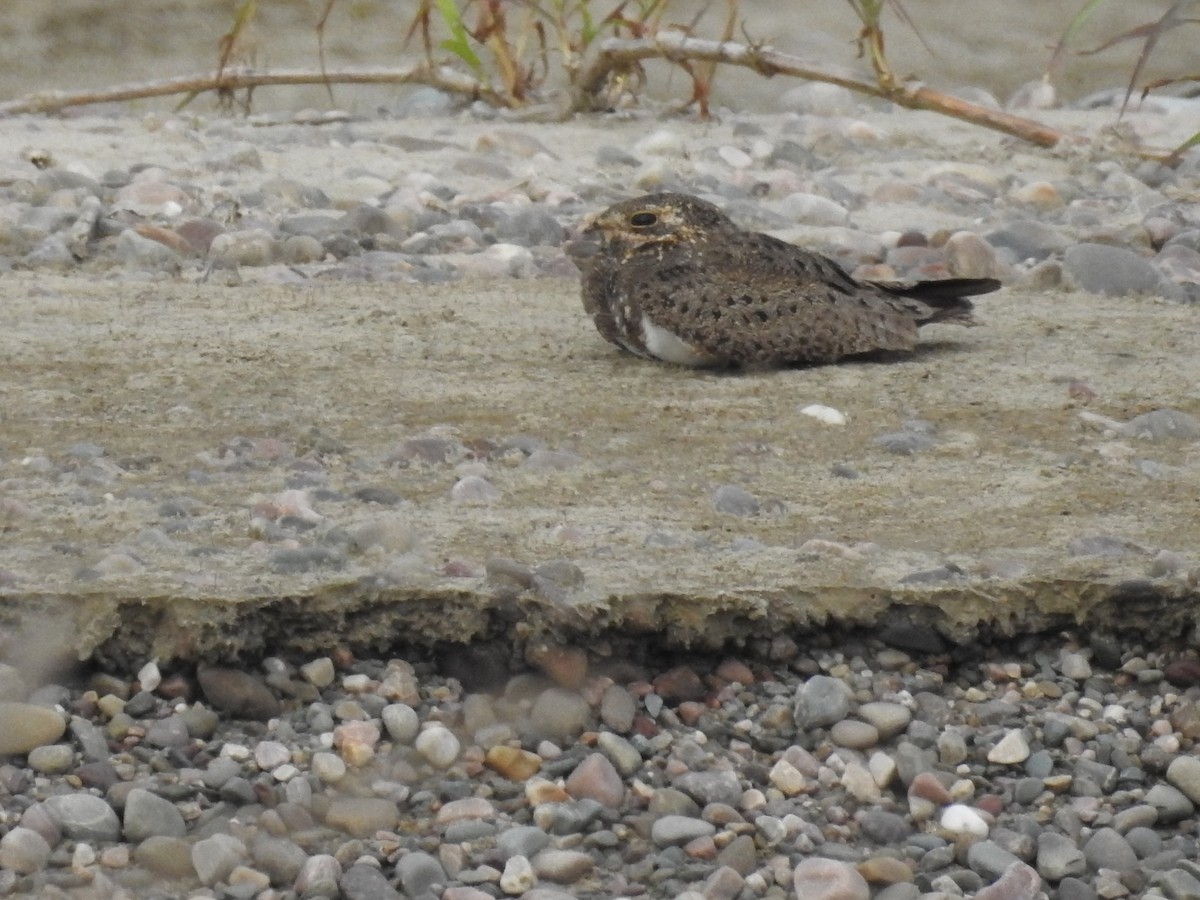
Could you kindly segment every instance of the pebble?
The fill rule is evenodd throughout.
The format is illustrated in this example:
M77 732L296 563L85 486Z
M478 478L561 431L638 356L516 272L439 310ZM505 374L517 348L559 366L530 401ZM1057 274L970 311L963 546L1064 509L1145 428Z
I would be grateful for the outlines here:
M0 756L20 754L28 754L32 749L57 742L66 731L67 722L62 715L46 707L25 703L8 701L0 703Z
M53 796L46 799L43 804L45 811L64 836L73 840L99 843L116 841L121 834L121 823L112 807L101 798L88 794L79 793Z
M448 881L446 872L439 861L431 855L422 851L413 851L401 857L396 864L395 870L404 893L410 897L420 897L430 892L434 884L444 884Z
M665 815L655 821L651 829L651 839L658 847L680 846L698 838L709 837L716 833L716 826L701 819L680 815Z
M943 829L954 834L986 836L989 830L988 823L977 811L961 804L954 804L947 807L943 812L940 819L940 824Z
M760 511L761 505L757 497L748 491L736 485L721 485L712 492L712 502L715 509L719 512L735 516L748 517L757 515Z
M1163 288L1163 278L1151 261L1130 249L1103 244L1083 243L1067 248L1063 256L1064 274L1068 280L1080 289L1093 293L1117 296L1160 292Z
M123 829L126 839L138 843L154 836L182 838L187 835L187 827L182 815L174 803L144 789L135 788L126 796L124 810Z
M210 886L226 880L232 871L246 860L247 854L246 845L231 835L219 833L198 841L191 846L191 864L197 876L204 885Z
M1002 738L988 751L987 758L989 762L1001 765L1015 765L1026 761L1029 757L1031 752L1028 742L1020 729L1013 729L1006 732Z
M233 669L202 665L197 672L197 680L205 695L215 708L234 717L265 721L280 713L279 701L262 680L248 673Z
M448 769L456 760L461 750L461 744L450 730L440 726L435 726L422 731L416 738L414 744L416 750L428 762L437 769Z
M1181 755L1172 760L1165 773L1168 783L1182 793L1194 804L1200 804L1200 760L1191 755Z
M830 726L845 719L849 712L851 695L848 687L842 680L819 674L807 680L797 693L794 709L794 720L804 728L817 728Z
M10 870L22 875L28 875L39 871L44 868L51 854L51 847L42 835L29 828L18 826L8 831L0 840L0 868Z
M796 897L812 900L870 900L870 889L868 883L858 871L847 863L832 859L812 857L801 861L794 869L792 882Z
M383 798L361 797L339 797L329 802L324 819L327 826L357 837L368 837L379 831L388 831L395 828L399 818L399 812L395 802Z
M420 726L419 716L410 706L401 703L387 705L381 713L383 723L390 738L397 743L408 745L413 743L417 736Z

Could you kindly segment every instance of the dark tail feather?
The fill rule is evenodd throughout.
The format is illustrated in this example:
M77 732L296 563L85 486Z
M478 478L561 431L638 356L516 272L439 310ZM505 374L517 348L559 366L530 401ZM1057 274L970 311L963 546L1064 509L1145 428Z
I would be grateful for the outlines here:
M918 319L918 325L941 321L955 321L961 324L974 324L972 317L973 304L964 297L989 293L1001 288L1001 281L991 278L950 278L934 280L901 282L870 282L875 286L892 294L918 300L930 309L930 314Z

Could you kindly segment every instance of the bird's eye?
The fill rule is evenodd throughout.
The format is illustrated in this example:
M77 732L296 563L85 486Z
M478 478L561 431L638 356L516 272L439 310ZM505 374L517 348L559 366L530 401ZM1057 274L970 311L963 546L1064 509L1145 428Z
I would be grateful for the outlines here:
M642 228L652 226L659 220L656 214L648 212L640 212L632 215L629 220L632 227Z

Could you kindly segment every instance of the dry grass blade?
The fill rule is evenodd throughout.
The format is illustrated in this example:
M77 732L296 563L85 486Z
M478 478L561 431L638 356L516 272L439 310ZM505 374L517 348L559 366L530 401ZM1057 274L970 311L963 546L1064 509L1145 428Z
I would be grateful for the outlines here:
M324 73L327 68L326 64L324 40L325 27L337 0L326 0L325 6L315 27L318 44L318 57L320 69ZM326 87L331 104L335 102L331 84L327 82Z
M1085 0L1084 6L1080 10L1072 19L1054 47L1049 61L1046 68L1046 75L1051 74L1061 61L1065 53L1069 41L1078 34L1093 14L1106 0Z
M1113 37L1093 49L1078 51L1080 55L1092 55L1100 53L1120 43L1131 40L1141 40L1143 44L1142 50L1137 59L1126 90L1118 117L1124 116L1138 80L1158 42L1167 32L1186 24L1200 24L1200 19L1186 17L1183 12L1186 8L1197 6L1197 0L1175 0L1158 20L1137 26ZM1098 0L1093 0L1085 10L1089 15Z

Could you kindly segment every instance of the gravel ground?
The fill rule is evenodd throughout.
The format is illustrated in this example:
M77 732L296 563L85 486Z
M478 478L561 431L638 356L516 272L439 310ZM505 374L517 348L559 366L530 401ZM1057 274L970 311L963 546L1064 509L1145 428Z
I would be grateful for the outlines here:
M0 150L0 228L6 377L0 467L0 583L8 622L0 671L0 887L14 897L625 897L862 899L1200 897L1195 804L1200 803L1200 663L1189 647L1195 615L1197 422L1194 303L1200 296L1196 159L1172 172L1086 146L1045 154L933 117L866 112L836 90L802 88L790 95L791 112L698 124L641 116L533 127L416 92L404 118L86 119L14 122ZM685 373L620 357L587 332L564 243L570 224L614 199L652 188L691 191L719 201L741 222L819 247L871 277L1001 276L1010 290L979 305L989 328L934 332L913 358L764 376ZM1195 130L1196 105L1181 101L1143 109L1128 125L1165 146ZM908 591L944 621L903 613L871 633L815 625L889 607ZM354 598L392 590L427 599L419 626ZM1064 110L1048 118L1096 134L1111 111ZM1041 620L1014 611L1005 586L1034 595ZM983 638L1036 623L1066 630L1006 641ZM684 643L736 647L734 653L679 655ZM96 651L92 665L67 673L62 659ZM541 628L548 614L583 642ZM1109 617L1091 620L1098 585Z

